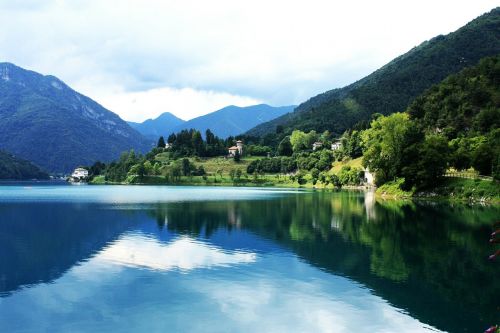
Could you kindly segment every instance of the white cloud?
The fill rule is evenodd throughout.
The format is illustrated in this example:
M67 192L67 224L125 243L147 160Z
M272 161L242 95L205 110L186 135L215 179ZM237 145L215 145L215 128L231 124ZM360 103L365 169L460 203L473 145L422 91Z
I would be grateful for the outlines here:
M55 75L82 92L112 106L119 100L131 100L126 94L142 93L148 96L159 90L176 91L188 102L192 95L181 93L187 88L199 93L201 101L208 91L215 96L207 100L225 102L227 97L257 100L276 105L298 103L318 93L353 82L427 39L452 31L499 4L496 0L456 1L449 0L408 2L392 0L370 1L336 1L326 0L294 1L274 0L235 1L229 0L199 1L144 1L130 0L100 1L28 0L0 3L0 20L5 28L0 31L0 58L34 70ZM130 115L137 108L121 104L114 111L126 119L140 120L154 116L157 111L150 106L159 103L177 109L177 103L169 104L170 95L155 95L157 101L144 104L140 114ZM175 113L182 118L190 118L194 109L184 108ZM204 113L213 111L207 101Z
M248 97L234 95L227 93L202 90L197 90L190 88L184 88L180 89L165 87L163 88L156 88L144 91L132 92L109 93L105 95L97 94L94 98L104 106L112 111L119 112L124 119L134 121L142 121L148 118L154 118L165 112L169 112L187 120L217 110L229 105L245 106L259 104L261 101L257 99Z

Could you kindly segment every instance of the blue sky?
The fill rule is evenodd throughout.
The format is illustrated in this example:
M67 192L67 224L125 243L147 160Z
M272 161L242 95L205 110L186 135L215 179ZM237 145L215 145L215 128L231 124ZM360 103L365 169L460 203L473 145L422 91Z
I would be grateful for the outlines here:
M193 1L61 0L23 0L15 1L0 0L0 19L2 26L0 33L0 61L7 61L42 73L55 75L77 90L89 96L127 120L142 121L168 111L186 120L232 104L242 106L264 102L273 105L297 104L321 92L343 86L363 77L409 49L439 34L449 33L498 5L498 1L486 0L464 1L396 1L392 0L370 1L344 1L322 0L297 1L267 0L242 1L232 0Z

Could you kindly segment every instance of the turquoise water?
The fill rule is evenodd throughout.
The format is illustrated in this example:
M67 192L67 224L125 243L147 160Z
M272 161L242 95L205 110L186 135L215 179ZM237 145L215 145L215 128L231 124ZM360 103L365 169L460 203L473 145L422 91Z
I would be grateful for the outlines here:
M487 243L493 222L500 216L498 207L489 207L427 203L377 202L371 194L351 192L321 192L248 188L131 186L73 186L23 183L0 187L0 332L374 332L477 332L499 321L499 264L486 260L495 247Z

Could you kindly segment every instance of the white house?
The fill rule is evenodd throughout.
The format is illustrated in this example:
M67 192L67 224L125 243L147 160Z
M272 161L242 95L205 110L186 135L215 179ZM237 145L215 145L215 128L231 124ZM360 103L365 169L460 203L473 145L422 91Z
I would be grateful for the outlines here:
M333 151L341 149L342 145L342 143L340 139L336 140L331 144L331 150Z
M364 183L367 185L373 186L375 184L375 180L374 175L368 170L370 169L365 168L364 171Z
M87 178L88 176L88 170L83 168L76 168L73 172L71 176L74 179L80 179Z
M322 147L323 143L318 141L319 142L314 142L312 147L313 151L314 151Z
M231 156L235 156L237 151L241 157L243 154L243 143L241 140L237 140L239 141L236 141L236 146L231 146L233 147L228 148L228 155Z

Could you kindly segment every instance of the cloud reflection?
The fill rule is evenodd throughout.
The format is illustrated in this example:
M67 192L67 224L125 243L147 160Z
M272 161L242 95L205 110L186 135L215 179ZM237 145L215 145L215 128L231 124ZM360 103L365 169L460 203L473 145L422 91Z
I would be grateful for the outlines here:
M167 244L162 243L156 239L143 235L127 235L111 245L98 254L95 259L98 261L103 261L125 266L144 268L155 270L167 271L175 269L178 269L187 271L200 268L209 268L221 266L227 266L245 263L251 263L255 262L257 257L255 253L244 252L240 251L225 251L221 249L196 240L186 236L182 236Z

